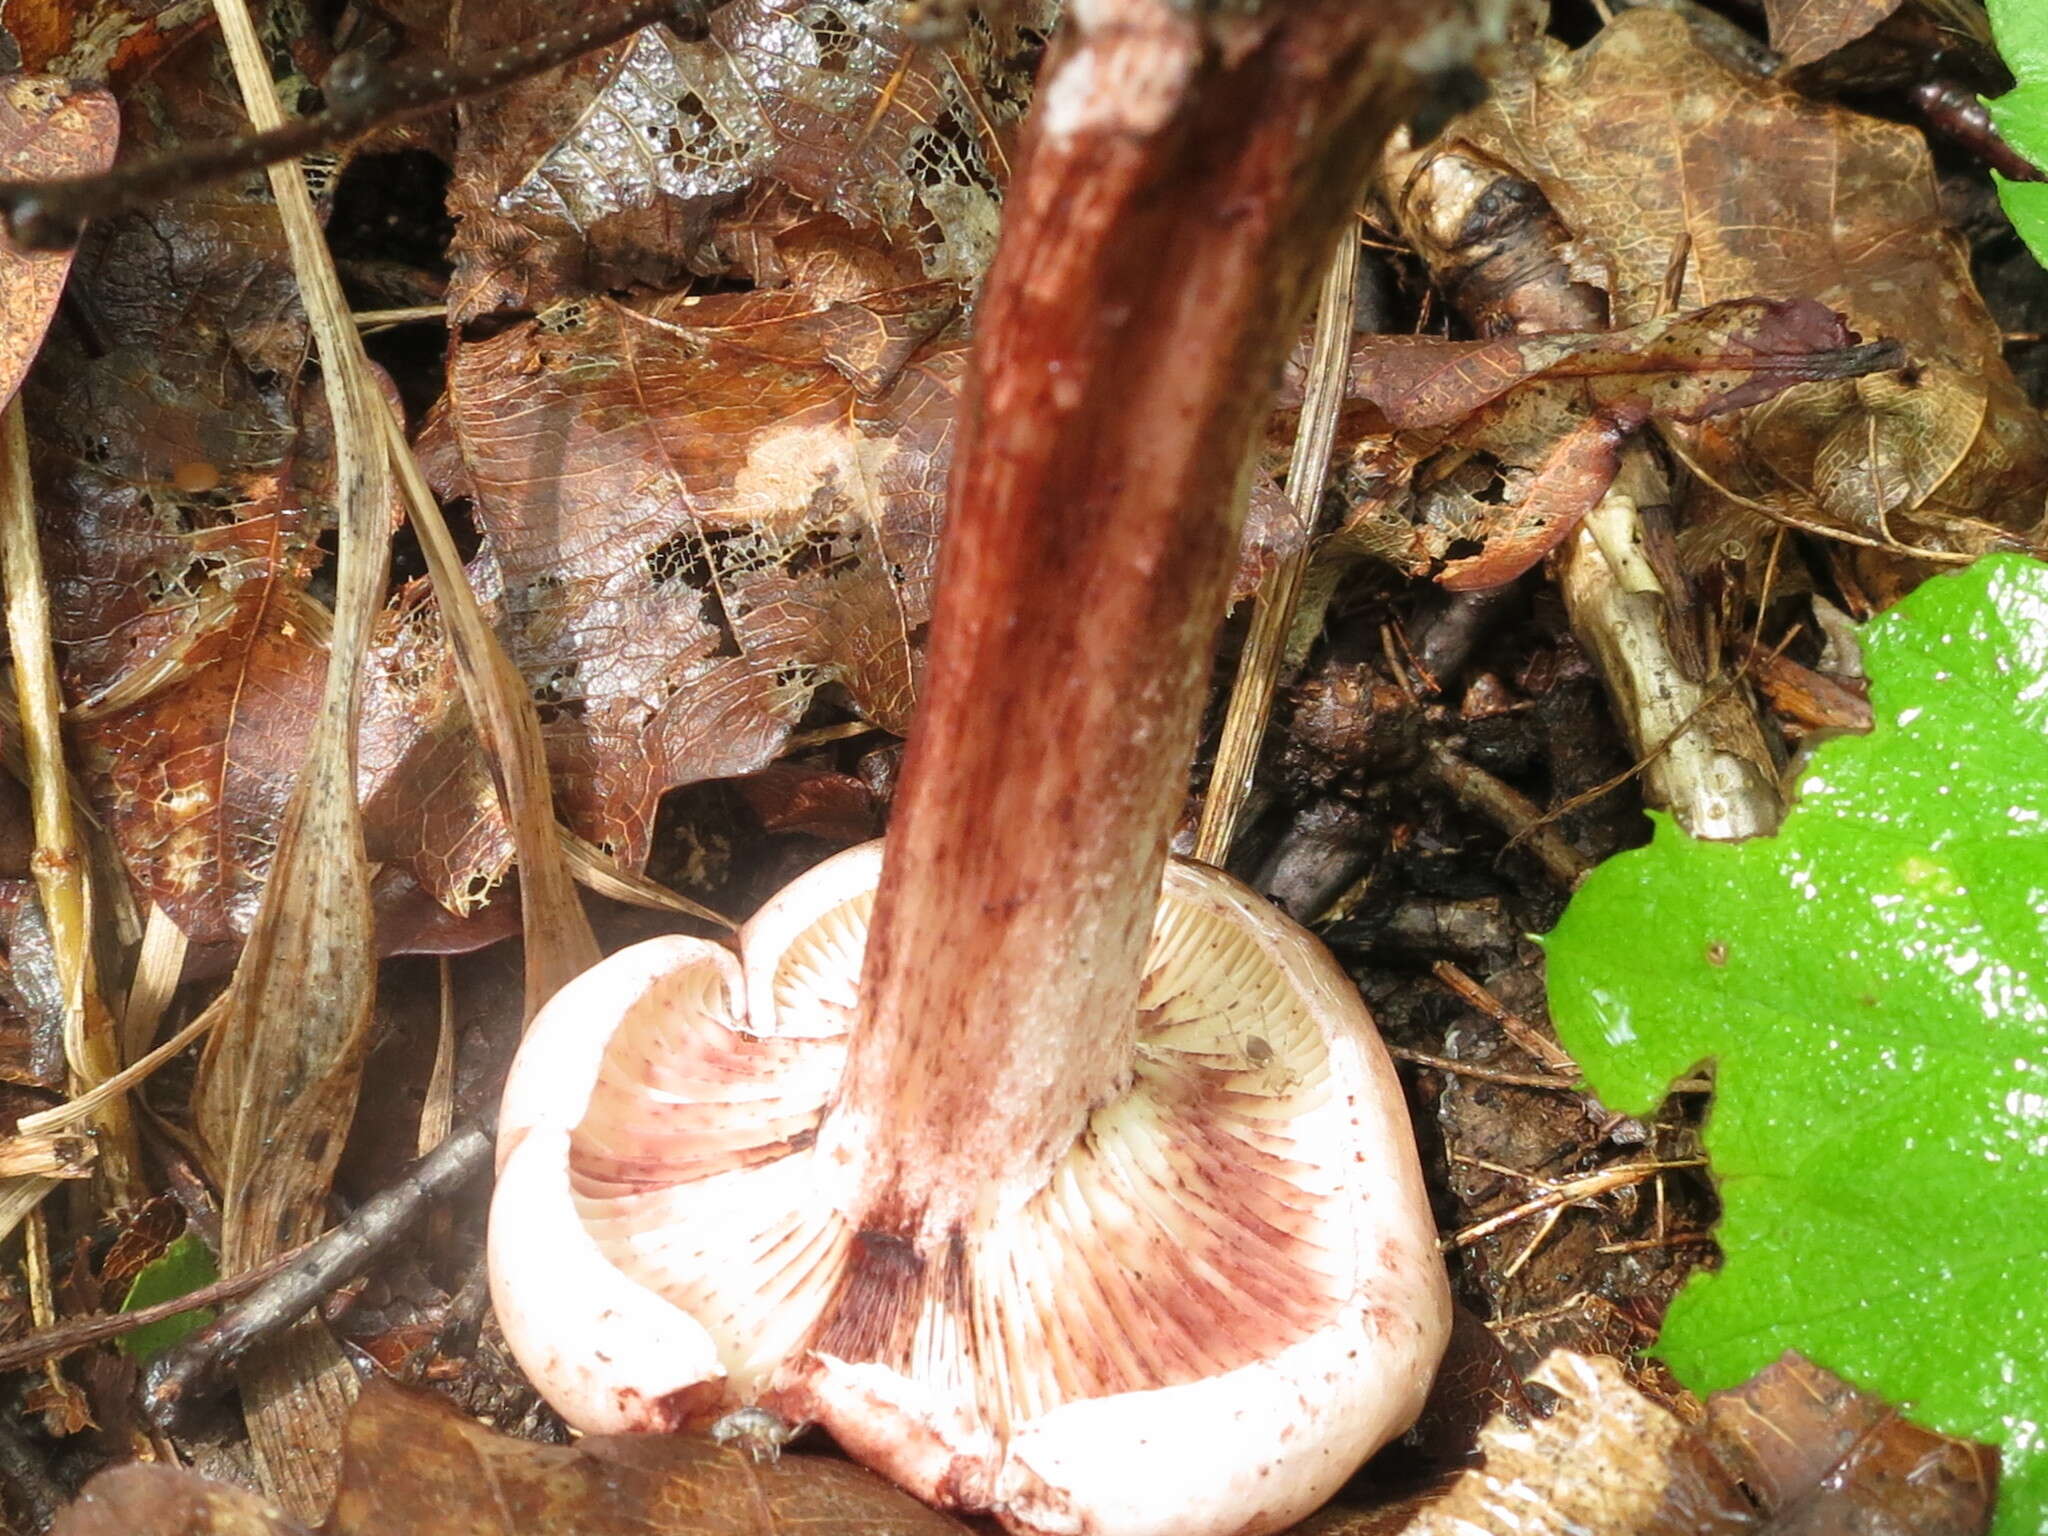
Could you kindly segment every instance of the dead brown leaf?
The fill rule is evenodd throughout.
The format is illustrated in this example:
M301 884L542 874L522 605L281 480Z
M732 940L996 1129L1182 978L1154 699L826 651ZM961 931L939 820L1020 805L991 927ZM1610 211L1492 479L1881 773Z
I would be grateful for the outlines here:
M1400 434L1378 448L1377 491L1357 507L1339 537L1343 544L1420 571L1440 562L1439 580L1453 590L1474 590L1513 580L1568 536L1614 481L1623 440L1648 420L1692 422L1757 404L1811 381L1850 378L1896 361L1896 347L1856 345L1839 318L1814 302L1746 299L1717 303L1688 314L1657 317L1622 331L1516 334L1465 342L1418 336L1364 338L1353 351L1350 388L1374 412L1351 426L1369 442L1392 428ZM1453 556L1456 545L1475 541L1487 546L1476 554Z
M1519 387L1542 379L1559 385L1546 398L1573 401L1585 409L1619 411L1686 422L1760 403L1799 383L1857 375L1894 359L1887 351L1857 347L1840 317L1812 301L1743 299L1716 303L1692 313L1655 317L1621 331L1515 334L1464 342L1425 336L1362 337L1353 350L1349 387L1353 396L1376 405L1390 427L1402 430L1456 425Z
M333 509L333 449L325 404L306 378L306 324L273 206L244 184L229 184L89 228L72 279L67 323L55 328L27 385L32 462L75 746L98 808L138 886L197 944L236 942L247 932L278 839L279 820L323 686L330 614L309 592ZM371 675L361 781L373 857L404 866L456 912L470 911L510 858L487 774L466 735L466 716L410 710L406 682L446 674L441 700L456 696L444 650L422 657L402 606L383 617ZM240 121L217 85L215 39L203 36L165 56L123 99L124 124L135 149L161 148L236 131ZM380 909L399 887L380 884Z
M811 1530L862 1536L958 1536L966 1527L917 1503L859 1465L796 1454L765 1463L700 1436L588 1437L571 1446L541 1445L496 1433L434 1397L375 1381L366 1386L348 1425L341 1490L326 1536L719 1536L795 1536ZM128 1465L96 1478L52 1527L52 1536L306 1536L306 1530L254 1496L181 1470Z
M2004 364L2001 335L1971 284L1964 247L1942 221L1928 148L1915 130L1803 98L1781 83L1744 73L1701 42L1680 15L1646 7L1625 12L1583 49L1533 48L1495 82L1493 99L1453 127L1446 141L1534 182L1571 236L1575 272L1607 292L1616 325L1635 324L1658 313L1672 252L1690 240L1681 302L1691 307L1758 293L1808 296L1843 314L1860 334L1902 341L1910 361L1898 389L1926 397L1909 405L1882 386L1846 382L1795 389L1750 416L1725 458L1709 452L1713 478L1754 499L1781 501L1805 520L1832 523L1865 538L1962 553L2034 535L2048 478L2048 431Z
M1402 1536L1732 1536L1743 1531L1788 1536L1856 1532L1863 1536L1979 1536L1988 1528L1996 1479L1996 1451L1914 1427L1882 1400L1863 1394L1797 1356L1788 1356L1743 1386L1710 1399L1704 1424L1685 1422L1632 1387L1618 1361L1557 1349L1532 1374L1531 1381L1562 1399L1549 1417L1525 1423L1498 1414L1479 1437L1485 1465L1469 1472L1401 1529ZM1318 1536L1338 1536L1354 1526L1318 1525Z
M1004 8L950 49L917 49L883 9L825 0L737 0L713 12L711 36L702 44L680 45L661 27L649 28L620 47L463 109L461 146L450 204L461 220L449 309L457 320L505 307L536 309L569 293L630 286L667 287L707 264L712 218L764 178L914 254L924 278L966 285L977 279L993 249L1009 131L1018 119L1052 7L1039 1ZM557 14L549 0L466 0L449 21L459 50L502 46L535 33Z
M1898 10L1903 0L1764 0L1772 45L1784 56L1785 68L1796 68L1822 58L1866 34Z
M1796 1354L1789 1353L1742 1386L1716 1395L1709 1401L1707 1433L1717 1455L1772 1516L1772 1536L1821 1536L1849 1530L1865 1536L1975 1536L1989 1527L2000 1469L1995 1448L1944 1436L1909 1422L1891 1405L1846 1383Z
M108 94L52 77L14 76L0 80L0 179L55 177L103 171L113 160L119 125L117 108ZM0 404L13 399L50 323L72 262L70 252L22 252L0 241Z
M207 20L203 8L186 5L165 6L150 0L41 0L37 4L8 6L0 17L0 33L12 41L23 69L84 81L108 82L119 76L135 77Z
M219 941L246 929L324 668L324 628L303 595L319 532L331 516L332 468L324 410L299 385L306 336L273 210L237 187L93 226L81 250L72 290L80 323L58 327L31 377L25 398L57 638L85 773L137 881L198 941ZM221 133L225 119L211 76L210 46L183 47L122 105L131 139L150 145Z
M209 1480L181 1468L157 1464L135 1463L112 1469L93 1479L51 1527L51 1536L311 1536L309 1531L254 1493L226 1483Z
M915 693L916 644L926 621L960 346L942 339L891 369L905 323L925 332L942 315L922 287L852 303L773 291L703 298L671 296L637 308L604 298L564 303L491 339L458 347L439 429L446 490L469 495L486 542L471 576L538 697L562 807L574 828L635 867L645 856L655 799L674 784L755 770L771 760L819 687L840 685L869 720L902 730ZM842 336L847 355L814 350L821 331Z

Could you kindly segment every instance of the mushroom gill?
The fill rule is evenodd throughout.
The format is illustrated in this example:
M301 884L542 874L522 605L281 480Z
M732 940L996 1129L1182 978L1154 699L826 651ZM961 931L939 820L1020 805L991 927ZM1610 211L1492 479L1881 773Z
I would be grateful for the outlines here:
M881 853L875 843L839 855L787 888L742 933L739 958L696 944L673 973L649 969L637 947L606 963L629 968L633 988L606 1039L577 983L537 1019L508 1097L508 1120L540 1087L561 1087L556 1036L578 1036L592 1057L591 1086L567 1139L566 1184L576 1227L533 1240L586 1250L699 1329L716 1361L717 1389L652 1398L640 1419L608 1397L592 1417L576 1392L555 1400L583 1428L665 1428L750 1404L828 1426L852 1451L929 1498L1055 1530L1074 1480L1122 1478L1148 1439L1174 1438L1176 1396L1239 1393L1248 1424L1277 1395L1281 1419L1329 1418L1297 1442L1318 1475L1285 1478L1289 1508L1308 1508L1418 1410L1448 1323L1444 1286L1397 1082L1353 988L1315 941L1226 876L1192 863L1169 866L1143 977L1135 1052L1120 1090L1089 1109L1083 1132L1045 1178L989 1169L985 1194L942 1250L922 1254L889 1230L864 1230L860 1168L823 1129L834 1113ZM546 1365L571 1347L512 1334L523 1365L552 1397ZM1103 1411L1123 1401L1137 1416L1110 1428ZM1184 1480L1191 1447L1176 1441L1174 1476Z

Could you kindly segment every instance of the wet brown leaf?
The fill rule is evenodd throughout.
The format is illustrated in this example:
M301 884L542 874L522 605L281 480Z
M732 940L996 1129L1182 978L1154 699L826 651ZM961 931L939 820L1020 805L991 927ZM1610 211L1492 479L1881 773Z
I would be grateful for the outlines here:
M1574 530L1612 484L1619 467L1619 450L1629 428L1604 414L1595 413L1556 441L1499 519L1480 535L1487 548L1478 555L1444 560L1439 583L1451 591L1479 590L1509 582L1531 567Z
M318 615L302 596L320 528L330 519L331 471L324 414L299 386L305 334L273 210L237 187L91 227L72 283L80 324L58 327L25 393L46 563L67 688L76 704L74 740L105 818L143 890L201 943L245 931L324 666ZM209 46L186 46L123 104L129 137L145 148L224 131Z
M1818 60L1866 34L1898 10L1903 0L1764 0L1772 45L1784 56L1785 68L1795 68Z
M1682 1419L1632 1386L1619 1360L1558 1349L1532 1372L1530 1381L1562 1399L1547 1418L1528 1420L1497 1413L1479 1436L1484 1462L1398 1528L1368 1517L1312 1522L1319 1536L1398 1530L1406 1536L1733 1536L1747 1532L1784 1536L1979 1536L1988 1528L1997 1471L1995 1450L1933 1433L1906 1422L1895 1409L1791 1354L1745 1385L1709 1399L1704 1423Z
M1772 1536L1828 1536L1841 1531L1866 1536L1977 1536L1989 1527L2000 1469L1995 1448L1944 1436L1909 1422L1882 1399L1860 1391L1796 1354L1789 1353L1741 1387L1717 1394L1709 1401L1707 1434L1719 1458L1772 1516Z
M945 1536L966 1530L852 1463L800 1454L758 1464L742 1452L698 1436L588 1437L571 1446L541 1445L492 1432L437 1398L374 1382L366 1386L348 1426L341 1491L325 1536L748 1536L794 1536L809 1530L856 1536ZM56 1523L51 1536L305 1536L305 1530L253 1496L186 1472L130 1465L97 1477Z
M274 207L247 183L231 183L130 216L93 223L79 252L67 322L54 330L25 390L45 555L76 747L97 806L139 887L196 943L238 942L252 920L323 681L330 614L307 590L323 557L317 541L332 521L333 454L326 407L306 373L306 327ZM445 659L409 654L403 610L384 618L368 713L393 723L367 735L362 778L374 857L405 864L438 895L462 890L448 866L503 872L503 835L480 759L446 745L466 722L441 715L418 721L403 705L406 668L432 670ZM230 133L240 124L218 86L212 37L178 48L123 100L124 123L137 152Z
M603 298L562 304L489 340L459 346L439 434L446 490L469 495L486 544L470 574L538 697L562 807L574 828L635 867L644 858L655 799L676 783L752 771L771 760L818 688L835 683L878 725L902 730L914 696L915 646L927 615L954 393L963 360L957 342L940 339L893 369L880 360L909 313L928 335L931 295L922 287L853 302L775 291L703 298L673 296L636 308ZM878 343L855 363L813 350L820 328ZM857 377L885 386L865 394Z
M1815 302L1743 299L1710 305L1693 313L1658 317L1620 331L1510 335L1464 342L1421 336L1363 337L1353 351L1349 385L1352 396L1372 402L1396 430L1455 425L1521 386L1546 379L1590 409L1622 409L1686 422L1754 405L1795 384L1854 375L1890 358L1858 347L1839 317Z
M1617 472L1621 442L1650 419L1689 423L1757 404L1807 382L1851 377L1896 361L1896 348L1855 345L1839 317L1809 300L1720 302L1689 314L1658 317L1618 332L1512 334L1464 343L1417 336L1364 338L1353 351L1351 395L1374 408L1369 419L1352 423L1369 438L1393 428L1402 434L1380 448L1379 490L1356 510L1339 537L1358 550L1420 570L1442 561L1438 579L1452 590L1474 590L1513 580L1566 538L1606 492ZM1446 558L1466 540L1487 546L1476 554ZM1415 494L1404 510L1401 493L1412 485Z
M117 76L138 74L208 19L202 8L162 4L160 0L39 0L35 5L10 5L0 15L0 33L13 42L23 69L63 76L73 80L107 81Z
M1971 284L1964 246L1942 222L1927 145L1915 130L1802 98L1783 84L1744 73L1703 44L1679 15L1645 7L1626 12L1581 50L1533 49L1495 81L1494 98L1452 128L1449 140L1536 183L1570 235L1575 272L1607 292L1616 325L1636 324L1658 312L1673 251L1690 239L1681 303L1692 307L1756 293L1807 296L1843 314L1860 334L1903 342L1910 365L1893 388L1849 382L1807 385L1752 413L1714 477L1753 498L1775 498L1804 520L1831 523L1865 537L1958 552L1976 551L2037 527L2048 476L2048 431L2004 364L2001 335Z
M51 1527L51 1536L311 1536L310 1532L252 1492L171 1466L139 1463L114 1468L93 1479Z
M53 77L13 76L0 79L0 180L79 175L103 170L112 163L119 127L118 112L110 95ZM13 398L51 322L71 264L71 252L23 252L0 240L0 405Z
M888 9L830 0L739 0L713 12L711 37L701 44L679 45L663 27L650 27L617 48L465 108L451 207L460 219L449 308L457 320L503 308L538 308L567 293L630 286L666 287L709 262L711 219L765 178L911 252L924 278L962 284L975 282L993 249L1006 162L1003 138L1019 117L1051 7L1034 0L974 28L952 49L917 49L892 23ZM550 0L464 0L449 22L459 50L503 46L538 31L558 14Z

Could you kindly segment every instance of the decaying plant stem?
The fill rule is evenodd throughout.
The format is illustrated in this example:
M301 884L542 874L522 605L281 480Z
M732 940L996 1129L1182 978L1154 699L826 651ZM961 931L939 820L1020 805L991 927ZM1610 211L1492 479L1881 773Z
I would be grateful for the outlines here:
M356 788L362 666L388 572L392 484L375 391L298 164L272 166L270 180L323 371L322 381L334 429L339 547L331 644L322 700L254 922L227 996L226 1018L209 1039L196 1098L200 1124L218 1159L223 1199L222 1264L232 1274L316 1233L356 1100L372 1015L376 962L369 873ZM310 1323L248 1360L243 1375L245 1413L264 1480L290 1511L312 1521L324 1515L337 1471L331 1454L355 1390L354 1374L324 1330ZM243 0L216 0L215 8L247 110L260 131L282 122L267 59Z
M915 1242L953 1229L986 1170L1047 1168L1129 1063L1141 962L1189 762L1245 496L1245 450L1267 410L1279 364L1379 142L1407 103L1405 46L1459 23L1434 11L1320 0L1213 18L1158 0L1100 0L1075 7L1034 116L1036 134L1006 205L1004 239L981 300L923 701L893 816L839 1125L861 1128L874 1224ZM946 1072L905 1072L915 1062L946 1062Z
M1639 437L1621 448L1617 490L1587 522L1602 519L1598 534L1582 528L1564 546L1562 588L1574 631L1596 658L1616 717L1644 768L1644 793L1649 803L1667 809L1695 837L1730 839L1770 832L1784 810L1762 730L1745 699L1678 655L1672 638L1686 620L1643 559L1625 554L1645 542L1639 509L1669 502L1668 479ZM1451 149L1390 156L1386 191L1404 231L1454 305L1481 335L1607 329L1606 295L1576 278L1563 252L1570 235L1537 189L1493 165Z
M1309 375L1285 488L1304 524L1301 546L1282 560L1261 586L1230 698L1196 838L1195 857L1220 866L1225 862L1250 788L1271 709L1272 695L1286 661L1312 551L1316 520L1326 484L1346 383L1356 301L1358 242L1354 233L1339 239L1322 283Z
M443 516L413 456L395 409L386 404L379 423L433 582L467 708L478 733L519 861L525 973L524 1016L529 1021L551 994L598 960L600 951L577 893L567 858L557 836L551 789L540 725L530 692L484 617Z
M62 702L51 635L49 600L37 535L23 411L18 395L0 413L0 475L0 564L4 564L6 613L35 830L33 871L64 996L64 1041L72 1092L85 1093L120 1070L122 1054L114 1020L101 997L93 963L87 859L74 822L61 731ZM144 1199L136 1134L125 1100L117 1096L99 1107L93 1121L100 1142L98 1163L110 1204L123 1209Z

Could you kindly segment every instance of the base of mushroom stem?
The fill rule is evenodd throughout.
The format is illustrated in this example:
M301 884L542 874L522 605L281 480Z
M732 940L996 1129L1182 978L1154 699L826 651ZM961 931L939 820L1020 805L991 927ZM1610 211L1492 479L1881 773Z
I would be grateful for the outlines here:
M535 1383L571 1424L594 1431L659 1430L752 1406L824 1426L852 1454L934 1504L992 1515L1014 1531L1122 1536L1233 1536L1280 1529L1322 1502L1370 1452L1413 1422L1449 1330L1447 1291L1398 1082L1354 987L1312 937L1239 884L1201 865L1168 868L1145 976L1128 1093L1097 1108L1050 1178L1010 1189L994 1167L982 1219L944 1243L916 1245L865 1229L860 1161L819 1129L836 1104L881 852L871 844L832 858L781 892L741 933L737 954L690 938L655 940L617 954L564 989L533 1024L507 1086L491 1235L492 1288L509 1343Z

